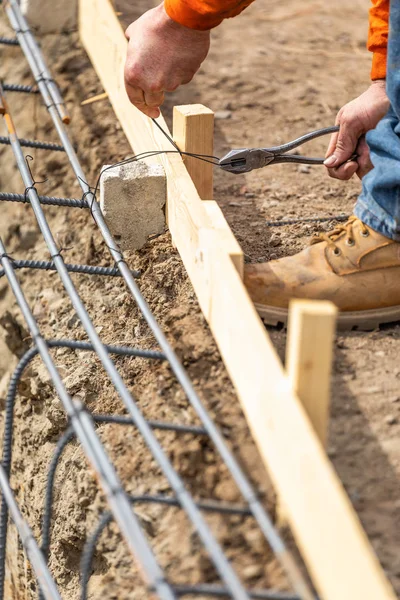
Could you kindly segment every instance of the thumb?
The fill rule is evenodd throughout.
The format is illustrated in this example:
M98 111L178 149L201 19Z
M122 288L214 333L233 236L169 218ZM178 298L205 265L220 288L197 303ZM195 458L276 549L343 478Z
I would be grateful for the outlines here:
M340 126L340 130L337 138L335 147L331 149L333 153L324 161L324 165L329 168L336 168L348 161L354 153L358 143L360 132L350 125L343 122Z

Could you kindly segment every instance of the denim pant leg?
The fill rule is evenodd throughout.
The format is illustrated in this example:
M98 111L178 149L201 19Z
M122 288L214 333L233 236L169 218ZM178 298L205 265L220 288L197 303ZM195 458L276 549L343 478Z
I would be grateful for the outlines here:
M374 168L370 173L363 178L363 187L362 192L357 202L354 213L359 218L366 224L380 233L395 240L400 242L400 0L390 0L390 30L388 50L387 92L391 105L388 114L382 119L376 128L368 133L366 139L370 148L371 158Z

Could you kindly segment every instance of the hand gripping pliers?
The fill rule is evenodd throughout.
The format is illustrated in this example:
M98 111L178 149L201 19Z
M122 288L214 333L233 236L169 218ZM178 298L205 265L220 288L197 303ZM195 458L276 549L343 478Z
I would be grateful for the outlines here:
M293 163L315 165L320 165L324 163L325 158L315 158L286 153L309 141L322 136L338 132L340 126L334 126L311 132L291 142L279 146L267 148L262 148L240 149L232 150L219 161L219 166L224 170L236 174L240 174L264 167L272 164L285 163ZM354 155L348 160L355 160L358 155Z

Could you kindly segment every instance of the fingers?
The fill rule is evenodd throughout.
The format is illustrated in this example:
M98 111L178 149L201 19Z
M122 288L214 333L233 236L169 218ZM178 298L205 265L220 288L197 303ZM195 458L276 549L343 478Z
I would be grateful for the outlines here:
M330 177L337 179L346 181L350 179L358 170L359 166L357 161L350 161L336 168L328 168L328 172Z
M362 136L357 147L357 152L358 156L357 161L358 165L357 176L361 179L374 168L370 158L370 151L368 145L366 141L365 136Z
M359 138L356 150L357 157L357 161L350 161L336 168L328 169L329 175L333 178L344 180L348 180L356 173L359 178L361 179L373 169L373 165L370 158L370 151L364 135Z
M131 85L125 78L125 86L127 94L132 104L138 108L143 113L152 118L157 118L160 114L159 108L164 101L164 92L150 92L146 93L139 87L135 85Z
M144 98L145 104L149 107L154 108L158 108L163 104L164 100L164 93L165 92L162 91L158 92L145 92L144 94Z
M351 121L342 120L340 124L340 130L337 136L336 144L331 155L326 160L324 163L328 168L337 168L344 164L353 154L358 142L359 136L361 132Z
M325 156L328 158L332 155L333 155L336 147L339 134L339 132L332 134Z

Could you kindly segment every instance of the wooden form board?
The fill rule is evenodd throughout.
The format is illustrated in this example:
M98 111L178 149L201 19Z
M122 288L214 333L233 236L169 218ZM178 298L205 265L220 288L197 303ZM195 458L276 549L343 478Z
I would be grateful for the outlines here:
M240 276L220 235L220 226L214 227L212 218L200 198L179 155L167 154L151 160L164 166L167 175L168 213L170 231L192 283L236 390L251 431L278 493L284 501L292 531L322 600L395 600L395 595L379 564L347 496L323 449L302 405L294 393L280 361L247 293ZM133 107L125 95L122 75L127 43L109 0L80 0L80 32L81 38L126 135L135 153L151 150L170 150L171 146L152 122ZM162 117L159 122L165 130L166 125Z

